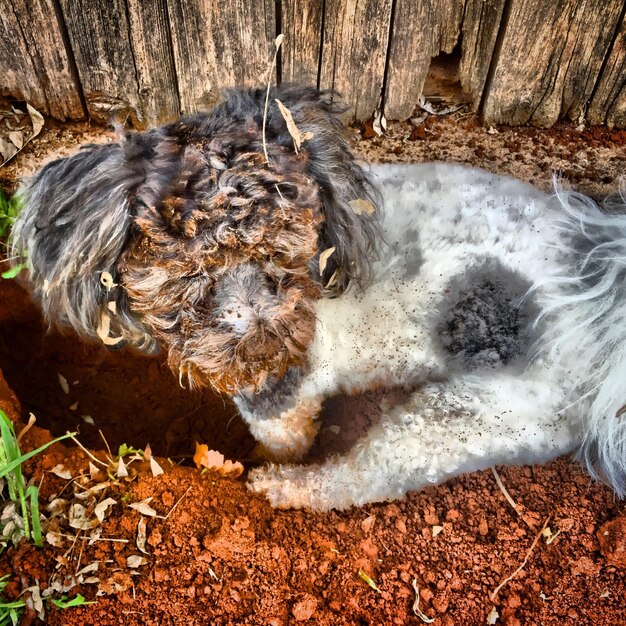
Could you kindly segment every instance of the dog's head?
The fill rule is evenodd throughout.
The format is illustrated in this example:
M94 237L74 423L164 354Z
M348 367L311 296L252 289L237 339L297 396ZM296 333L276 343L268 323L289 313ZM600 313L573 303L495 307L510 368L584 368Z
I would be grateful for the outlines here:
M171 368L196 385L209 384L230 394L243 389L260 389L268 375L281 376L292 366L302 366L315 329L314 301L323 295L339 295L351 282L367 283L376 236L376 217L355 212L349 204L354 200L376 201L362 169L355 162L330 95L312 89L286 88L270 93L270 106L264 115L265 91L232 91L212 112L188 117L156 130L128 135L118 143L86 147L78 153L45 166L26 189L26 206L14 230L15 247L28 255L31 282L50 323L71 327L84 337L102 339L106 344L127 343L149 352L164 344ZM289 109L299 131L309 137L298 153L275 98Z

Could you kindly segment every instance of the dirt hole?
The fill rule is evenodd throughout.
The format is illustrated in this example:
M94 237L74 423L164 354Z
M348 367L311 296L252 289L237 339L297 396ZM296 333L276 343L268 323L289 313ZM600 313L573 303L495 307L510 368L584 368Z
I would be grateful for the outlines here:
M25 417L30 412L35 413L39 425L57 435L79 428L81 443L96 450L104 447L101 431L113 450L122 443L142 448L149 442L155 454L174 458L193 455L194 441L204 442L233 458L246 458L255 444L232 404L226 399L207 391L200 393L181 388L161 357L146 358L126 350L110 351L102 346L81 343L74 335L48 331L36 307L30 300L28 294L13 281L0 281L0 367L8 383L20 400ZM65 394L58 376L64 376L70 392Z
M31 411L37 418L37 424L57 436L69 430L78 430L81 444L93 449L105 448L104 438L113 451L122 443L140 448L149 443L155 455L190 463L197 440L233 459L250 460L255 443L230 400L207 390L200 392L181 388L162 356L146 357L127 350L112 351L100 345L82 343L74 334L49 331L36 306L25 291L14 281L2 280L0 284L0 370L20 400L24 422ZM387 391L328 399L321 417L322 425L314 447L309 455L309 460L318 460L332 453L347 451L380 417L382 397L388 405L403 393ZM66 381L70 393L65 393L60 376Z

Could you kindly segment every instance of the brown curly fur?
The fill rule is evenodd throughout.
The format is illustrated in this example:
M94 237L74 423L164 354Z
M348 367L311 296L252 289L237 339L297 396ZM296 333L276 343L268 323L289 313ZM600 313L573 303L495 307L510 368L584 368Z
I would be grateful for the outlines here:
M128 294L130 306L168 347L170 367L186 375L193 386L210 383L218 390L231 393L240 388L261 386L269 371L281 377L288 368L304 363L306 348L313 338L315 321L310 302L321 295L320 284L311 277L311 266L318 252L318 239L323 217L318 187L306 173L306 152L295 155L291 149L276 145L269 146L269 164L262 152L253 150L258 144L256 128L243 133L238 142L251 150L229 156L219 137L181 148L179 172L172 192L158 205L142 206L137 212L132 240L122 257L119 267L121 283ZM258 267L269 292L278 296L278 304L257 301L258 317L243 333L234 332L230 326L219 321L219 285L241 264ZM232 147L234 137L230 133L227 140Z

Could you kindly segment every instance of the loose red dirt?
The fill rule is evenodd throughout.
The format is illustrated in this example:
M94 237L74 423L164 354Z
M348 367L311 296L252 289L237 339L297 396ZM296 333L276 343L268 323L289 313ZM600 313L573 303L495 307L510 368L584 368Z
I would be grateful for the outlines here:
M42 591L65 584L69 597L81 592L96 604L63 610L48 608L47 624L82 625L292 624L300 622L328 625L423 624L413 613L413 580L419 586L420 610L437 625L483 625L491 617L503 625L626 624L626 519L624 507L607 488L595 483L573 462L563 457L543 466L498 468L502 481L525 513L521 518L507 502L489 471L466 475L393 502L326 514L273 510L264 499L246 491L245 476L231 481L190 466L196 440L251 468L254 443L229 402L208 392L201 394L182 389L162 360L80 344L74 336L47 332L37 310L16 281L0 281L0 407L19 425L33 412L38 421L21 442L25 451L78 426L80 440L102 461L122 443L143 448L148 442L166 473L153 477L147 462L133 462L127 479L111 480L103 471L89 478L88 458L80 448L56 444L24 465L25 475L41 486L42 506L56 497L70 498L75 484L49 471L60 463L74 479L84 474L85 488L104 485L98 497L115 499L102 524L100 540L86 541L87 533L65 528L61 547L21 545L0 555L0 575L10 574L9 599L38 582ZM602 193L615 188L619 169L624 169L623 136L606 130L505 130L489 136L473 119L436 120L424 126L424 137L410 125L393 126L390 139L361 139L358 149L372 159L419 160L436 157L471 162L502 172L514 167L519 152L542 186L548 185L549 171L568 154L584 153L595 170L586 176L579 156L571 156L570 165L582 190ZM325 428L313 454L319 456L346 446L376 417L375 395L332 400L325 409ZM58 151L68 151L82 138L80 125L53 126L4 173L9 185ZM553 537L540 536L521 571L491 599L492 592L522 564L546 519ZM159 517L146 517L128 506L147 498ZM136 546L141 519L146 522L146 555ZM99 568L77 582L80 570L96 562ZM130 568L126 558L143 555L146 563ZM359 575L360 569L373 579L378 591L368 585ZM104 131L88 130L98 141L109 137ZM68 381L69 394L62 389L59 374ZM36 623L35 616L27 612L23 623ZM542 151L543 166L529 146Z

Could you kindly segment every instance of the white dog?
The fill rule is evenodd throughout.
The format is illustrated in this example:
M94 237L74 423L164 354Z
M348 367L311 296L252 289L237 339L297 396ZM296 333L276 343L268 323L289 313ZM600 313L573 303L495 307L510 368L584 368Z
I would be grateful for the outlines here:
M83 338L152 352L165 348L171 370L190 385L208 385L231 395L254 435L273 461L301 460L317 434L319 410L326 396L401 385L411 393L409 402L394 408L347 454L313 466L271 465L252 471L249 485L277 506L325 510L398 497L421 486L493 464L541 461L576 448L592 475L606 480L620 496L626 492L626 384L626 215L604 215L591 200L572 193L545 194L521 182L454 165L373 166L371 183L352 155L332 94L309 88L282 87L272 91L268 107L266 89L230 91L216 108L143 133L131 133L112 144L92 146L46 165L27 185L24 208L13 231L15 248L28 257L32 289L50 323L70 327ZM278 103L289 109L306 142L297 150Z
M575 449L594 477L605 479L621 497L626 489L626 423L621 416L626 399L626 215L604 215L588 197L560 191L553 197L517 180L453 164L372 166L372 174L383 195L382 228L389 249L375 266L375 282L363 293L318 301L315 339L309 351L310 367L283 409L270 418L258 406L238 405L257 439L280 459L304 454L316 433L315 416L325 396L401 384L415 388L409 402L386 413L380 422L349 453L312 466L275 464L252 471L249 488L266 495L274 506L325 510L391 499L452 476L498 464L541 462Z

